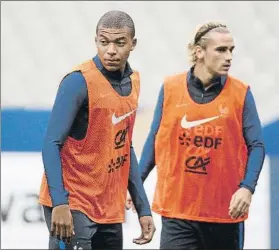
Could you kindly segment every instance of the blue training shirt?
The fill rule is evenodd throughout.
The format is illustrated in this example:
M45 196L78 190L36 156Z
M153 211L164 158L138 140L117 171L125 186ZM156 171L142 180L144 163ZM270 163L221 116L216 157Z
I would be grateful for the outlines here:
M261 125L258 115L254 99L251 90L249 89L246 95L243 113L243 135L248 151L248 158L245 177L243 181L239 184L240 187L244 187L249 189L253 194L262 168L265 155L265 150L263 140ZM162 85L159 95L155 110L153 119L149 133L142 152L139 165L141 172L142 180L144 181L155 165L155 138L160 126L162 116L164 97L164 90ZM203 85L199 79L194 76L193 72L194 68L192 68L187 76L188 88L191 98L198 103L207 103L213 100L221 91L226 80L226 77L222 77L213 80L212 86L205 92Z
M63 204L68 204L68 191L65 190L62 177L62 168L60 154L61 149L68 136L70 136L78 140L84 138L88 124L88 95L86 82L81 72L72 72L63 79L59 87L52 111L45 138L42 153L44 166L53 207ZM128 184L128 188L139 216L146 216L151 214L149 203L145 192L143 186L138 166L137 158L132 145L130 151L131 160ZM108 72L103 66L97 55L93 60L100 71L108 80L114 89L122 96L129 96L131 89L131 83L130 76L133 72L127 62L123 75L120 71L114 72Z

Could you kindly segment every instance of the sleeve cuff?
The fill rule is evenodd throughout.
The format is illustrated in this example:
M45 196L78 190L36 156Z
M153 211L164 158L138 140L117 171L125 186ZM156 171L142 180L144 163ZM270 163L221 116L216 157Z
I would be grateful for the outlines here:
M55 207L60 205L69 204L68 197L68 192L64 191L65 192L53 192L52 190L51 194L52 206Z
M255 190L256 189L251 187L251 186L241 183L239 186L240 188L243 187L247 189L253 194L254 194Z
M152 216L151 210L146 210L146 211L139 213L138 216L140 218L144 216Z

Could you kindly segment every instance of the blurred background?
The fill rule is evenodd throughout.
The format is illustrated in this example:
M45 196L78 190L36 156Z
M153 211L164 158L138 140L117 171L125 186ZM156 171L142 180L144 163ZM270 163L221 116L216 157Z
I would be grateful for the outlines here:
M279 112L279 89L278 85L279 73L279 28L278 24L279 2L218 2L150 2L130 1L116 2L17 2L1 2L1 226L1 249L46 249L48 245L48 234L41 209L37 202L43 168L41 154L42 142L58 86L64 75L74 66L85 60L93 57L96 53L94 41L96 25L100 17L106 12L115 9L125 11L132 17L135 23L138 44L129 61L132 67L141 73L141 87L140 108L138 112L133 139L136 152L139 157L149 129L158 95L164 76L177 73L189 69L187 58L187 44L192 37L197 25L210 20L221 20L227 24L234 36L236 45L231 74L249 84L254 95L262 124L267 154L264 165L252 203L250 216L246 223L245 249L279 249ZM124 230L124 249L158 249L161 225L160 217L154 214L157 231L152 242L144 246L137 246L132 243L132 238L139 237L140 231L137 216L128 210ZM149 200L152 201L156 180L156 171L152 171L145 184Z

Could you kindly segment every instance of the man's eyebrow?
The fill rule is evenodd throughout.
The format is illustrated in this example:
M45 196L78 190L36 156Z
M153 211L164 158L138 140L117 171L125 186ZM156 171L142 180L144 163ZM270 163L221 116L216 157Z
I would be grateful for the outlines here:
M100 34L99 36L104 38L107 39L109 39L104 35Z
M116 41L124 40L128 39L124 36L122 37L116 38L112 41Z
M222 46L217 46L216 49L222 49L220 48L224 49L223 48L227 49L228 48L233 49L236 47L234 46L230 46L220 45Z
M112 41L126 40L127 38L124 36L118 38L116 38ZM102 37L108 40L111 40L109 38L104 35L100 34L100 37Z
M116 40L123 40L128 39L124 36L120 37L115 39Z

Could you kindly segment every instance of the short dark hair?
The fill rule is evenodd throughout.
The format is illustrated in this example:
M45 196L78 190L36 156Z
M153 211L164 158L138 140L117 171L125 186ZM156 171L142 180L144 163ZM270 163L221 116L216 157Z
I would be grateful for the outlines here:
M134 38L135 34L135 28L134 23L131 17L126 13L122 11L118 11L116 10L114 11L110 11L104 14L100 19L97 25L96 30L96 34L98 33L99 27L110 28L120 29L123 28L127 28L130 30L132 38Z

